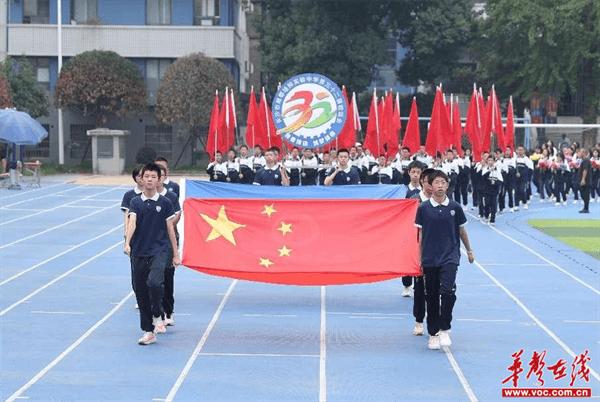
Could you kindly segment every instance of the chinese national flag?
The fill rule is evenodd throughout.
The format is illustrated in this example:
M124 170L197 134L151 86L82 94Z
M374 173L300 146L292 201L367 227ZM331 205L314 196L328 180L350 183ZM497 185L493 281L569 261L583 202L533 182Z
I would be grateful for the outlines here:
M254 281L299 285L324 285L374 282L404 276L420 276L419 250L414 222L418 201L410 199L367 200L306 200L189 199L184 202L185 232L183 265L208 274ZM348 215L355 221L365 223L360 225L346 224Z

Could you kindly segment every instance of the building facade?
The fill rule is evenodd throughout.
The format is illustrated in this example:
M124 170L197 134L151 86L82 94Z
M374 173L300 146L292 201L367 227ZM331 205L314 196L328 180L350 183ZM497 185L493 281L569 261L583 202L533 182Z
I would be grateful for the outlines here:
M253 69L249 54L249 39L246 30L247 14L252 10L244 0L61 0L61 7L63 64L77 54L91 50L111 50L132 61L139 69L146 83L148 108L142 115L121 119L113 119L106 122L109 128L130 130L131 134L127 140L127 165L133 165L138 148L148 146L170 159L180 159L179 165L189 164L192 156L191 146L186 147L189 133L180 131L177 127L160 126L155 120L153 111L160 82L168 66L179 57L198 52L219 60L228 68L235 80L238 94L248 92ZM51 105L58 74L58 0L0 0L0 17L5 24L0 35L0 58L5 54L16 57L26 57L31 63L40 86L47 91ZM65 163L72 165L91 160L90 141L85 132L94 127L93 121L73 112L64 110ZM56 109L51 106L49 116L39 119L49 131L49 138L37 147L30 147L26 152L28 157L58 161L58 119Z

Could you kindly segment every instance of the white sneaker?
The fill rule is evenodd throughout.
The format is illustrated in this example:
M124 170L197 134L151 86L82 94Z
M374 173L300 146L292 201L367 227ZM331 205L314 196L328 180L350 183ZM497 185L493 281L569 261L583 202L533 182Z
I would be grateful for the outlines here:
M412 334L416 336L422 336L424 333L424 327L423 323L420 323L416 322Z
M164 321L164 324L167 326L173 326L175 325L175 321L173 315L172 315L169 317L167 316Z
M139 310L139 307L137 303L136 303L134 307L134 308Z
M167 332L166 327L161 317L153 317L154 333L157 334L163 334Z
M496 225L495 222L490 222L489 225L491 226L495 226Z
M402 297L410 297L411 295L411 286L405 286L403 291L402 292Z
M434 336L430 336L428 342L428 348L431 350L439 350L440 348L440 340L439 336L435 335Z
M527 210L529 208L528 204L524 204L523 207L523 209Z
M441 346L449 347L452 344L450 336L450 331L448 330L444 331L439 331L438 336L439 334L439 342Z
M514 207L512 208L511 208L508 210L512 213L516 212L515 211Z
M556 202L555 205L556 206L560 206L560 202Z
M519 211L519 207L517 206L513 208L513 211Z
M574 200L572 203L573 205L578 204L578 200Z
M564 206L568 205L567 204L567 201L563 201L562 204Z
M144 332L144 335L138 340L138 344L141 345L148 345L156 342L156 338L153 332Z

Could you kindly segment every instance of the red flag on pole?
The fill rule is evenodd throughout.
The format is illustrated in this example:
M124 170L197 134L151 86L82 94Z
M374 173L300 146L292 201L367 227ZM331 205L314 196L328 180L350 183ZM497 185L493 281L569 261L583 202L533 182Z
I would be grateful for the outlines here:
M219 130L220 134L218 137L218 150L223 153L227 152L230 146L229 141L230 111L229 102L230 98L228 94L229 90L230 89L226 88L221 105L220 111L219 124Z
M212 110L210 120L208 134L207 133L206 152L210 155L210 160L214 160L215 153L218 149L218 143L219 111L219 106L218 91L217 89L215 96Z
M378 102L375 90L374 89L372 100L370 107L368 119L367 130L363 147L366 149L370 150L373 156L377 156L383 153L383 146L382 139L380 133L380 128L378 108Z
M514 115L512 97L511 95L507 107L507 118L505 134L505 143L506 147L510 147L511 151L514 151Z
M230 125L228 133L228 139L229 147L233 147L236 143L236 138L237 120L234 95L233 90L234 89L230 89L230 97L229 101L230 111Z
M257 104L253 86L252 85L249 100L247 119L246 142L247 145L253 147L258 144L257 139L258 141L257 133L258 135L257 124Z
M478 93L474 86L473 91L467 111L467 115L465 129L471 145L472 154L475 161L480 161L481 157L480 135L481 127L479 116Z
M282 145L281 137L276 134L276 130L272 114L266 98L265 90L263 86L262 93L259 108L260 124L262 124L265 141L265 147L268 148L275 146L281 149Z
M356 141L356 127L355 129L356 121L354 107L348 100L345 85L342 88L343 97L346 104L346 108L347 112L346 120L342 129L337 139L337 144L339 148L343 148L348 149L353 146Z
M484 140L483 145L483 150L492 152L496 150L491 149L491 139L493 135L496 139L496 148L503 149L505 148L504 139L500 109L494 86L493 85L486 107L486 116L483 131Z
M426 150L428 154L435 155L438 151L442 153L449 147L451 140L452 132L447 111L443 101L443 95L440 87L436 91L431 118L426 141Z
M417 106L416 99L417 98L413 97L409 118L402 144L404 147L408 147L412 155L417 152L420 146L420 130L418 116L418 111Z
M454 137L453 143L456 150L459 156L463 157L462 142L462 137L463 129L460 114L459 104L458 101L458 97L455 97L452 109L453 116L452 117L453 121L452 126Z
M391 200L332 200L312 199L290 200L222 199L204 199L188 198L184 203L185 225L185 237L183 255L183 264L193 269L214 275L264 282L301 285L325 285L351 283L365 283L389 279L405 275L420 275L419 249L414 219L418 204L416 200L395 199ZM344 229L344 251L331 258L331 251L339 247L339 237L331 235L331 228L336 226L343 217L351 216L359 222L369 222L370 231L361 225L350 225Z

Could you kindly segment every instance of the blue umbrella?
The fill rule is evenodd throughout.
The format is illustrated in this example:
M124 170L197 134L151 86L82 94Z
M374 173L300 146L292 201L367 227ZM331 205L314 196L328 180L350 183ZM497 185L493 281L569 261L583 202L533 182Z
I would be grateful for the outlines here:
M39 122L32 118L29 114L13 109L0 109L0 140L20 145L34 145L39 143L48 136L48 132L43 128Z

